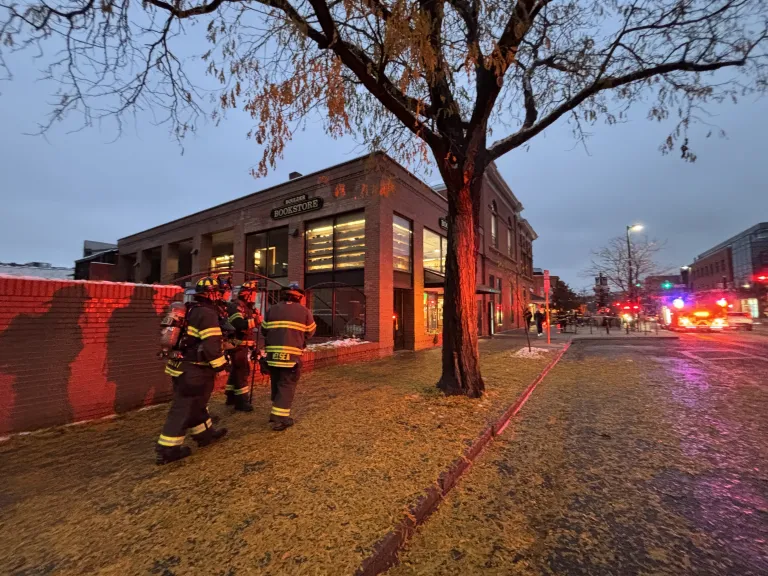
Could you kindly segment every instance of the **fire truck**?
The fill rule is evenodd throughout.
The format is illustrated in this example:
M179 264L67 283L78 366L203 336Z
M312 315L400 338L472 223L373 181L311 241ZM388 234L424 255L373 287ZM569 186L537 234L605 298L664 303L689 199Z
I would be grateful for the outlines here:
M703 296L687 295L669 299L661 304L661 321L663 326L670 330L683 331L721 331L728 328L727 314L728 308L728 302L726 298L721 296Z

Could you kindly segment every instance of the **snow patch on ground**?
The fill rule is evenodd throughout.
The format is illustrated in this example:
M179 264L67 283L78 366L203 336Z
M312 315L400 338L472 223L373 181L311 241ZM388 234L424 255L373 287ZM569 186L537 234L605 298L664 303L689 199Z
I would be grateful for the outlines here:
M529 358L536 359L551 352L549 349L533 347L529 351L528 347L524 347L519 350L513 354L514 357L521 358Z
M323 350L341 348L349 347L363 344L367 344L370 342L356 339L351 338L347 339L335 340L319 343L307 345L307 351Z

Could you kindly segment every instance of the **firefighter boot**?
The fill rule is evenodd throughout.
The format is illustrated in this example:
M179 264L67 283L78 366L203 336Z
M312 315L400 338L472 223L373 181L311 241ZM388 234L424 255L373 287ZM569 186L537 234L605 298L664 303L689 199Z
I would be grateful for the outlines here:
M194 438L200 448L208 446L222 439L228 433L226 428L215 429L213 428L208 428L203 432L192 437Z
M294 425L294 420L289 417L280 417L271 415L269 420L273 431L283 431L288 428Z
M228 405L233 405L236 403L235 400L234 392L228 389L225 393L226 398L225 405L230 406Z
M234 402L235 410L243 412L253 412L254 409L252 405L248 402L248 398L246 394L242 394L234 397Z
M191 454L191 449L186 446L164 446L156 445L156 465L162 465L174 462L185 458Z

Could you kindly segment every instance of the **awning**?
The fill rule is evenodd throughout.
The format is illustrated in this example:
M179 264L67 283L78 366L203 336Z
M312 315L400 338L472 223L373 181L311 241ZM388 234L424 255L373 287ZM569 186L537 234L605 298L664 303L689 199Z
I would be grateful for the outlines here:
M476 294L501 294L501 291L499 289L486 285L476 285Z
M530 301L533 303L539 303L543 304L546 303L546 299L533 293L530 293Z
M424 269L424 288L443 288L445 283L445 276L436 272L430 270Z

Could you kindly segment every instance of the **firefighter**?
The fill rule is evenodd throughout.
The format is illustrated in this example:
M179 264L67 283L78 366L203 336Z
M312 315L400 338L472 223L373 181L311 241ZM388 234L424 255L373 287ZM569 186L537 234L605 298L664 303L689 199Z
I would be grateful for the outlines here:
M210 277L204 277L198 281L195 287L194 302L189 305L186 314L186 327L179 344L180 358L168 361L165 371L173 379L173 396L171 406L156 447L156 464L165 464L187 457L191 452L190 448L183 445L187 431L201 448L220 440L227 432L226 428L215 429L207 409L207 404L213 390L216 372L227 369L227 362L222 351L222 334L216 304L221 296L217 279Z
M316 327L311 311L301 304L303 293L295 282L282 290L282 301L270 307L262 324L262 331L265 336L266 363L270 374L272 408L269 420L274 431L282 431L294 424L290 414L292 402L301 372L301 356L308 340L314 334Z
M236 411L251 412L253 408L249 401L248 394L248 378L251 370L250 361L257 344L258 330L261 323L261 316L258 310L254 309L258 287L257 281L245 281L240 288L237 299L228 305L228 321L235 329L232 349L229 353L232 368L230 372L226 390L226 405L234 405Z

